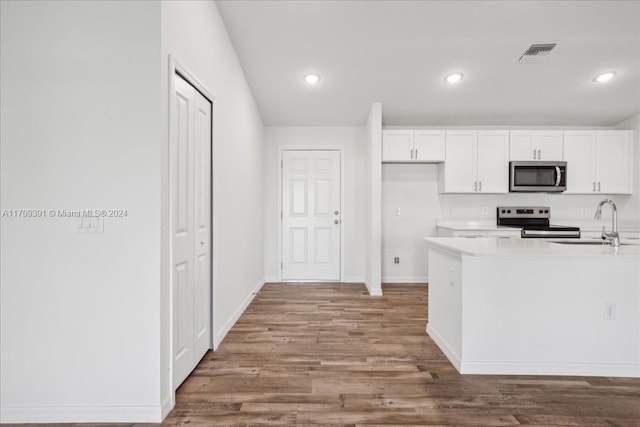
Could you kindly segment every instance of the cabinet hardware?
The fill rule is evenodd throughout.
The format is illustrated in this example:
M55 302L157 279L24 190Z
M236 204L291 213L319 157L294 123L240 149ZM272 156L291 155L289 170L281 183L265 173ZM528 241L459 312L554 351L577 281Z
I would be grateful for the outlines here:
M536 150L538 151L538 160L542 159L541 158L541 151L540 149Z
M415 152L415 158L417 161L418 157L418 150L416 147Z
M591 183L593 184L593 190L591 191L596 192L596 182Z
M536 157L536 151L534 148L533 153L533 158L535 161Z
M338 215L339 213L338 209L337 211L336 209L334 212L334 215Z
M476 181L474 181L474 191L478 191L478 182Z
M601 192L601 182L598 182L597 185L597 191L600 192Z
M334 220L334 224L339 224L339 220L335 219L337 220Z
M482 181L479 181L478 190L480 193L482 190Z

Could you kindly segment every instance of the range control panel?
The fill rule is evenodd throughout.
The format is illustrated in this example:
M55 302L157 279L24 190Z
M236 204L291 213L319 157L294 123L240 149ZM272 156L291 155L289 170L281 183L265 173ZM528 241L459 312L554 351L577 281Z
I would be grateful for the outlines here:
M523 219L534 218L541 218L546 219L550 218L550 209L548 206L528 207L530 206L522 207L512 207L497 207L497 218L519 218Z

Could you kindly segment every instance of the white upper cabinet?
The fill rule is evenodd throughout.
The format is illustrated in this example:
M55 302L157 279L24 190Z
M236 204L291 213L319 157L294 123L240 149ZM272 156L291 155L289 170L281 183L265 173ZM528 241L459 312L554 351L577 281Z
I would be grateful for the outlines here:
M444 164L443 179L441 191L445 193L508 193L508 151L509 131L446 131L446 160Z
M443 183L443 187L442 191L446 193L470 193L477 192L477 163L476 159L477 139L477 132L473 131L446 131L446 160L444 164Z
M522 131L511 131L509 144L510 160L521 161L558 161L562 160L563 154L563 131L534 131L524 130Z
M382 157L382 162L443 162L445 159L445 130L383 130Z
M479 185L479 191L485 193L504 193L508 192L508 173L509 131L479 131L477 142L477 177Z
M411 161L413 156L413 131L407 130L383 130L382 155L382 161L396 162L405 161Z
M607 131L565 131L564 136L564 154L563 158L567 163L567 189L564 194L632 194L632 167L633 151L631 131Z

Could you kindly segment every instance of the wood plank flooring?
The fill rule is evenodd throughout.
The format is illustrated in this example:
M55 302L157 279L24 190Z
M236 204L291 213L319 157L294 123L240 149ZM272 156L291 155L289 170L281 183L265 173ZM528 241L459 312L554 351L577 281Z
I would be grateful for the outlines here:
M459 375L425 332L427 313L427 287L423 285L384 285L384 297L369 297L363 284L266 284L215 353L209 352L193 373L176 392L177 405L165 420L166 424L213 425L456 425L500 426L504 425L623 426L640 426L640 379L588 377L486 376Z

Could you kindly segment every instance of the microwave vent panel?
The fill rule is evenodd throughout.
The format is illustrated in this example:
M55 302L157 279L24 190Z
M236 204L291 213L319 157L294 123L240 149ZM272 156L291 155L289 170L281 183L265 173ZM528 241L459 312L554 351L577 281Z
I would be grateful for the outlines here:
M528 48L523 53L516 62L523 63L537 63L541 62L544 58L548 56L557 45L557 43L536 43L538 44L533 44Z

